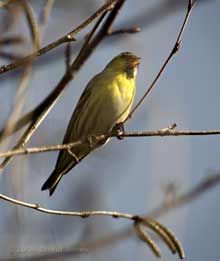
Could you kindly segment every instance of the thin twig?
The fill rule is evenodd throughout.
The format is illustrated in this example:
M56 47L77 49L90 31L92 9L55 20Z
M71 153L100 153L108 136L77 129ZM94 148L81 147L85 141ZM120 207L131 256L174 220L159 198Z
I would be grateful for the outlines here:
M44 7L43 8L40 14L40 19L38 20L40 20L38 25L38 29L40 36L40 43L43 36L43 33L48 22L55 0L47 0Z
M186 130L179 130L181 131L172 130L166 129L168 130L149 131L143 132L126 132L123 134L119 134L119 137L141 137L158 136L162 136L160 137L169 136L200 136L214 135L218 135L220 134L220 130L200 130L196 131Z
M213 188L215 186L220 185L220 173L215 173L217 174L211 175L207 178L203 179L200 183L187 192L175 198L169 202L168 201L164 202L148 214L147 218L151 217L155 219L169 212L170 211L180 207L189 203L196 199L206 192ZM4 200L12 203L17 205L33 209L40 212L57 215L74 216L85 218L98 215L110 216L114 218L121 218L133 220L135 222L138 220L146 220L143 217L120 212L110 211L85 211L81 212L63 211L52 210L41 207L39 204L33 204L18 200L12 198L2 194L0 194L0 198ZM115 236L110 236L100 239L95 242L94 241L90 242L84 243L84 248L92 249L94 247L100 246L100 245L112 243L116 243L120 240L128 237L132 234L130 228L116 233ZM160 224L156 222L157 226Z
M40 40L39 36L38 27L36 22L34 18L33 11L31 4L26 0L21 0L17 2L22 6L22 7L25 13L29 26L29 27L31 34L34 47L34 51L39 50L40 48Z
M137 217L136 215L132 215L127 213L123 213L114 211L85 211L81 212L73 211L65 211L53 210L41 207L38 203L34 204L33 203L29 203L15 199L12 198L2 194L0 194L0 199L2 199L11 203L28 208L34 209L34 210L45 213L50 214L68 216L73 216L85 218L93 216L101 216L99 215L109 216L115 218L121 218L133 220Z
M47 45L39 50L38 51L26 56L20 60L10 64L1 66L0 69L0 74L3 73L7 72L24 65L25 64L31 59L35 58L44 54L64 43L75 41L75 36L86 27L91 23L99 16L106 11L108 11L112 9L119 0L111 0L100 8L91 16L84 21L84 22L68 33L55 41Z
M131 111L126 120L124 121L126 121L132 117L135 112L142 103L144 100L156 85L157 82L160 77L164 71L171 59L179 50L181 46L183 34L187 25L189 18L196 0L192 1L193 0L188 0L188 5L187 12L182 25L178 36L173 48L172 49L168 57L162 66L160 70L153 81L150 85L147 90L135 106Z

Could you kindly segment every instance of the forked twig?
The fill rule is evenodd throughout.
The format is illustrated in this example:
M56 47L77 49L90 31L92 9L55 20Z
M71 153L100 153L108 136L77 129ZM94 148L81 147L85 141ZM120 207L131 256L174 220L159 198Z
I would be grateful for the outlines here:
M175 250L178 251L179 255L183 257L183 251L181 245L171 231L167 229L159 223L155 222L155 218L157 218L177 208L179 208L193 201L207 192L211 189L220 184L220 174L216 173L204 179L190 190L175 198L169 202L164 202L152 211L145 217L140 216L136 216L129 214L112 211L93 211L77 212L61 211L51 210L43 208L38 204L32 204L14 199L10 197L0 194L0 198L14 204L33 209L37 211L46 213L50 214L70 216L78 216L84 218L96 215L110 216L114 218L123 218L132 220L135 222L139 221L143 222L140 225L147 222L147 227L151 226L151 229L162 230L168 235L166 236L173 238L172 242L175 246ZM94 247L100 247L107 244L113 243L117 243L118 241L128 237L132 234L130 229L126 229L118 232L113 235L103 237L95 241L84 243L81 247L90 249L90 250ZM174 252L173 245L171 250ZM148 217L154 218L152 219Z
M134 227L136 232L140 239L146 243L150 248L155 255L157 257L161 257L161 253L160 249L155 242L156 241L153 241L147 233L147 232L142 229L140 222L134 222Z
M153 219L146 217L147 218L137 217L136 221L134 222L134 226L140 238L148 244L157 257L161 256L159 247L157 245L149 236L146 232L142 227L142 225L152 230L158 235L160 236L160 237L169 248L174 255L177 252L180 258L182 259L186 256L185 255L183 248L181 244L174 234L166 227L160 224L160 223Z
M128 219L134 222L134 226L137 233L142 240L148 244L157 257L161 256L159 247L157 245L150 237L142 228L141 225L143 225L149 228L154 231L158 235L159 235L171 250L172 254L178 252L180 258L184 258L184 254L182 246L170 230L151 218L144 218L137 215L133 215L126 213L111 211L85 211L81 212L67 211L61 211L53 210L41 207L38 203L36 204L29 203L12 198L2 194L0 194L0 198L11 203L24 207L33 209L37 211L49 214L58 215L71 216L76 217L87 218L93 216L110 216L114 218L121 218Z

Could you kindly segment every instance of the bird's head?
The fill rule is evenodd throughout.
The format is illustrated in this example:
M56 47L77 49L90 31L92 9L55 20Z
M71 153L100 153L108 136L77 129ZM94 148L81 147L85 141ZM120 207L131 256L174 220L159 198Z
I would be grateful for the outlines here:
M128 78L133 78L135 77L137 72L137 68L140 62L140 57L138 57L130 52L124 52L114 57L111 61L106 67L106 69L117 71L120 73L124 72L126 73Z

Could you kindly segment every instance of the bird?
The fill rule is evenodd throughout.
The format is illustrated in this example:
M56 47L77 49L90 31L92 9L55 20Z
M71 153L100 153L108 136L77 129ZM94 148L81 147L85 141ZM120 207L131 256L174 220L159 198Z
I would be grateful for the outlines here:
M63 144L78 141L84 141L68 150L60 150L54 170L42 187L41 190L49 190L50 197L54 192L61 178L66 174L92 151L105 144L110 139L107 138L93 146L87 140L88 137L96 137L100 135L106 135L110 133L116 128L123 129L123 122L127 119L135 96L136 88L136 79L138 66L141 58L130 52L123 52L113 58L106 66L103 71L94 76L88 83L79 100L76 106L69 123L63 140Z

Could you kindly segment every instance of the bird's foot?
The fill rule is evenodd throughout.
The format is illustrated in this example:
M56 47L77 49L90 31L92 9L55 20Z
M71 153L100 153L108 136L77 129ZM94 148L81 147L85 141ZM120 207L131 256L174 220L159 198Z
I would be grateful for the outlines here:
M122 123L117 123L113 128L113 130L112 130L116 137L121 140L124 138L123 135L125 132L124 128L124 124Z

